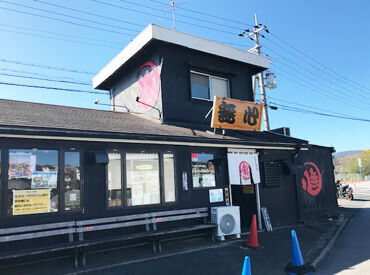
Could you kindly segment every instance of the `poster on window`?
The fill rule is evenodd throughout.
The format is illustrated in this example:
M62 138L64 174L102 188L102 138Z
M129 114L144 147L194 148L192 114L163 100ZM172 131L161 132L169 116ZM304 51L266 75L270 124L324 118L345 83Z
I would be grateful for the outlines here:
M31 161L31 155L30 153L18 152L10 152L9 155L9 179L16 179L23 178L30 179L31 177L31 168L34 164L35 166L36 161L32 161L32 164Z
M201 186L204 187L211 187L216 185L215 180L215 175L211 174L203 174L202 177L202 182Z
M50 189L44 189L40 190L13 190L13 215L21 215L30 214L45 213L50 212Z
M40 189L53 188L57 188L57 172L55 171L50 171L46 172L42 171L33 171L32 174L31 189Z
M258 155L256 154L232 153L228 153L228 162L229 176L230 184L237 185L248 185L252 184L252 179L254 183L260 183L260 173L259 168Z
M209 197L210 203L223 202L223 189L210 189L209 192Z

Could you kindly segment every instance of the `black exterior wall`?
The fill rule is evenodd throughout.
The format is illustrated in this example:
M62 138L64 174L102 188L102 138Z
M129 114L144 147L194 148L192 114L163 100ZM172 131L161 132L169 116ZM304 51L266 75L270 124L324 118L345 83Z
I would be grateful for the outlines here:
M295 175L291 173L286 164L293 161L293 151L271 150L260 151L260 166L261 180L260 193L261 207L267 207L272 225L277 226L293 224L297 223L298 219L297 199L296 182ZM276 161L280 163L281 171L281 181L280 185L266 185L265 166L265 162L269 161Z
M158 41L154 41L141 50L111 77L110 81L113 93L111 101L112 105L116 105L115 111L126 111L126 109L119 106L127 106L131 111L144 112L151 117L158 118L158 113L154 108L148 111L144 111L137 107L136 96L138 87L135 83L138 79L138 73L141 66L147 62L150 61L157 65L162 65L160 69L160 97L155 105L163 113L163 122L174 124L184 122L194 123L199 124L204 118L212 106L212 101L193 99L191 97L190 72L192 70L228 79L230 87L230 97L241 100L253 101L252 80L252 76L255 72L256 68L255 66L232 60L193 50L176 45ZM210 126L210 117L203 122Z
M296 177L297 194L298 198L299 219L303 221L316 219L325 219L338 214L338 206L336 196L333 159L332 158L332 148L321 147L317 146L311 146L313 147L306 151L301 151L297 154L295 162L297 167L299 167L299 171Z
M52 140L8 139L0 139L0 147L2 151L1 184L1 207L0 228L53 222L85 219L141 213L165 210L216 206L225 205L225 201L222 203L209 203L209 188L204 188L196 189L192 188L191 157L191 153L209 152L215 154L215 158L220 159L219 166L216 170L216 187L212 188L228 188L227 162L225 149L200 147L156 145L112 143L84 142ZM6 192L7 188L8 150L13 148L26 149L33 149L31 148L60 150L73 148L77 151L82 152L82 170L83 192L82 194L84 210L79 212L67 212L60 208L59 212L53 213L35 214L15 216L9 216L6 214L7 204ZM107 209L106 202L106 169L104 164L95 164L92 157L94 152L98 152L115 149L122 152L139 152L143 151L158 152L165 152L170 151L175 154L176 199L176 203L165 203L156 205L112 208ZM183 191L182 186L182 173L184 170L187 174L188 182L188 190ZM62 180L59 176L59 184L62 184Z
M158 47L160 55L163 59L163 65L161 77L162 97L164 118L164 122L191 122L199 124L204 118L208 112L212 107L212 101L200 100L191 98L190 77L190 70L201 72L229 79L230 89L230 97L236 99L253 101L252 82L252 71L254 67L250 65L209 54L170 44L161 43ZM208 125L210 124L210 117L203 122Z

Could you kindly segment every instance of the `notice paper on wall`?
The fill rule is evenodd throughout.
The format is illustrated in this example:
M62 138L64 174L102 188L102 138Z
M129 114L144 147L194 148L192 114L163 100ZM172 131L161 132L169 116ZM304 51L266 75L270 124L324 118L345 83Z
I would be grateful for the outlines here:
M215 176L212 174L203 174L202 177L202 187L210 187L215 186Z
M248 185L252 184L251 179L253 179L253 183L260 183L260 173L259 168L258 155L254 153L253 154L235 153L228 153L228 162L229 176L230 184L237 185Z
M209 195L210 203L223 202L223 190L222 188L220 189L210 189L209 191Z
M23 215L28 214L45 213L50 212L50 189L42 189L38 190L13 190L13 215Z

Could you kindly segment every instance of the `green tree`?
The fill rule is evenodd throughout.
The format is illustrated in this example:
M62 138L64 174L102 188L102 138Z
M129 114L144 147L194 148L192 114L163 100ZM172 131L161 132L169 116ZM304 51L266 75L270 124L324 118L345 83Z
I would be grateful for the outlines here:
M358 167L358 162L357 158L352 158L346 163L345 168L346 173L350 173L349 174L353 173L357 173L359 172Z
M370 149L367 149L362 152L360 156L362 165L362 175L370 175Z

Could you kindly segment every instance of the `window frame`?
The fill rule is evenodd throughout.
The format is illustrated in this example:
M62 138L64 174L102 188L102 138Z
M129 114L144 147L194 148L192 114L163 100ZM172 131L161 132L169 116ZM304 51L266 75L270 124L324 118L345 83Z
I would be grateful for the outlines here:
M80 148L71 147L69 148L64 148L60 150L62 156L62 160L61 167L63 168L62 173L63 195L63 212L66 213L84 213L84 175L83 164L84 166L83 158L83 154ZM80 177L80 208L78 209L66 210L65 207L65 194L66 190L65 179L65 153L69 153L67 152L77 152L79 153L79 157Z
M120 167L121 169L121 206L109 206L108 201L108 164L105 165L105 186L106 186L105 191L106 203L105 201L106 206L106 210L109 210L120 209L124 207L124 202L125 204L124 198L124 194L123 194L126 187L124 185L124 179L123 172L124 174L123 164L126 159L125 154L126 153L121 150L117 149L107 149L104 151L108 154L107 155L110 153L119 153L121 157L120 161L121 161Z
M82 147L78 146L73 147L69 146L59 146L45 145L37 143L33 143L25 145L19 144L18 143L13 145L4 147L0 147L2 154L1 158L2 164L2 172L1 176L2 182L0 189L2 202L0 208L0 217L6 219L23 219L27 216L34 217L40 216L41 217L52 217L60 215L62 216L72 214L84 213L84 163L84 151ZM57 174L58 181L58 212L37 213L24 215L8 215L8 200L9 192L8 188L9 184L9 156L10 150L32 150L36 148L38 150L50 150L58 152L58 176ZM65 192L64 171L65 167L64 162L65 152L79 152L80 158L80 210L65 210Z
M217 168L218 167L214 166L215 186L203 187L205 186L199 187L194 187L193 176L193 167L192 165L193 163L191 155L196 153L197 154L211 154L213 155L213 159L215 159L216 154L215 152L199 151L193 150L195 151L190 151L190 165L191 179L192 189L195 190L208 190L213 188L217 188L219 186L217 178Z
M214 78L227 81L227 86L228 88L226 97L229 97L230 99L230 82L228 78L216 76L208 73L205 73L194 70L190 70L190 93L191 99L208 101L209 102L213 102L213 95L212 82L212 78ZM192 94L192 86L191 75L192 73L195 74L206 76L208 77L209 89L209 94L210 98L208 99L196 97L195 98Z
M5 182L2 190L4 194L5 199L3 204L4 208L3 210L4 216L8 219L18 219L23 218L26 216L30 216L34 217L38 215L43 216L56 216L65 213L64 208L64 190L62 196L61 191L65 189L64 188L64 179L62 179L62 174L61 170L64 169L64 164L62 164L62 154L63 148L58 148L50 146L42 146L38 147L37 144L29 146L23 146L18 144L11 147L6 148L6 160L4 168L5 172L2 174L5 174ZM58 184L57 188L58 192L58 211L52 212L41 213L37 213L21 215L9 215L8 212L9 188L8 190L9 182L9 155L11 150L31 150L36 149L42 151L58 151L58 172L57 176Z
M173 205L178 201L177 182L177 169L176 155L175 151L169 150L165 151L161 151L160 154L160 162L161 172L163 176L163 180L161 180L161 184L163 184L163 192L161 192L161 201L163 205ZM174 201L166 202L165 199L165 191L164 172L164 155L166 154L171 154L173 155L174 175L174 185L175 199ZM163 194L163 198L162 200L162 196Z
M113 207L108 207L108 182L106 179L106 210L109 211L123 209L155 207L167 206L176 204L178 201L177 174L177 153L173 150L149 150L151 149L144 150L140 150L134 149L130 150L110 149L104 150L108 153L109 152L121 153L121 192L121 199L122 201L121 206ZM141 154L139 153L148 154L158 154L159 176L159 185L160 199L160 203L153 204L135 205L128 205L127 197L127 181L126 158L126 153ZM165 196L164 173L164 161L163 154L173 154L174 174L174 179L175 201L165 202ZM106 178L107 176L107 171L108 167L106 164Z

